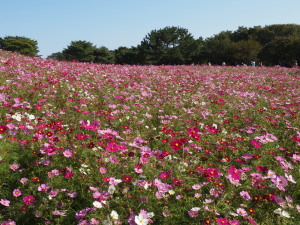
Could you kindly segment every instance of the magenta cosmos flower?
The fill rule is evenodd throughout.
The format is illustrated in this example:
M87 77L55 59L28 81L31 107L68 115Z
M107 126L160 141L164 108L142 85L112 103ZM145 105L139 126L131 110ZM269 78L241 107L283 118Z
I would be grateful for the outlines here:
M252 145L256 148L261 148L261 146L260 142L254 139L254 140L251 141Z
M170 173L166 172L161 172L159 175L160 178L163 179L168 179L170 177Z
M32 195L28 195L23 198L23 202L27 205L28 205L32 204L35 200L35 199Z

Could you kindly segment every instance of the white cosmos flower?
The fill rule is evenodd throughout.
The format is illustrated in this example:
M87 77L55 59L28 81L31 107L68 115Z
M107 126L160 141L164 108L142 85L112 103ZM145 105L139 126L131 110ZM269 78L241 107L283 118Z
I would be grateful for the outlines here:
M154 217L154 213L153 212L149 212L148 215L149 218L153 218Z
M200 209L200 207L194 207L190 210L195 211L199 211Z
M16 114L12 116L12 118L20 122L22 118L21 114Z
M174 190L170 190L168 191L170 195L176 194L175 193L175 191Z
M33 115L28 115L28 117L30 120L34 120L35 118L35 116Z
M103 207L102 203L98 201L94 201L93 204L94 207L98 208L102 208Z
M290 214L286 211L283 210L281 214L283 216L287 218L290 218Z
M117 212L115 210L111 210L113 211L110 213L111 218L115 220L118 220L119 216Z
M148 224L148 220L146 216L147 215L141 214L137 215L139 216L135 216L135 223L138 225L147 225Z
M111 185L110 185L108 189L108 192L111 194L113 194L116 189L115 186Z

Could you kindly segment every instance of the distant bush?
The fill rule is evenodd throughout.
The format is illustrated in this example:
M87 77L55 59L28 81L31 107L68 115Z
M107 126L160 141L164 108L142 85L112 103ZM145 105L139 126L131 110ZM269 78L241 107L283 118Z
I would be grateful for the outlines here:
M38 50L38 42L34 40L25 37L15 36L7 36L5 37L0 39L0 48L4 50L9 51L16 52L25 55L35 57L39 51Z

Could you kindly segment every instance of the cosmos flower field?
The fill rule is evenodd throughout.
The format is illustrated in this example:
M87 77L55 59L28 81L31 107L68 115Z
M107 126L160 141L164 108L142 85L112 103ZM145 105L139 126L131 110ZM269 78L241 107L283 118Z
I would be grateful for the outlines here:
M262 67L173 66L137 66L105 65L71 62L63 62L22 56L0 50L0 225L13 224L127 224L135 225L158 224L213 224L217 225L260 224L296 224L300 219L300 119L300 74L298 68Z

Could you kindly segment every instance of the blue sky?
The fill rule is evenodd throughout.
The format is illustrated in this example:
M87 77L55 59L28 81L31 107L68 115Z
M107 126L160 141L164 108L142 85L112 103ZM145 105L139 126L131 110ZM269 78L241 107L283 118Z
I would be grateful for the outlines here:
M0 37L10 36L24 36L38 41L40 53L44 58L55 52L61 51L69 45L71 41L82 40L89 41L98 47L103 46L113 50L121 46L137 46L150 31L168 26L177 26L185 28L196 38L202 37L206 38L225 30L235 31L239 26L249 27L276 24L300 24L300 0L1 0L0 5L1 9L0 16Z

